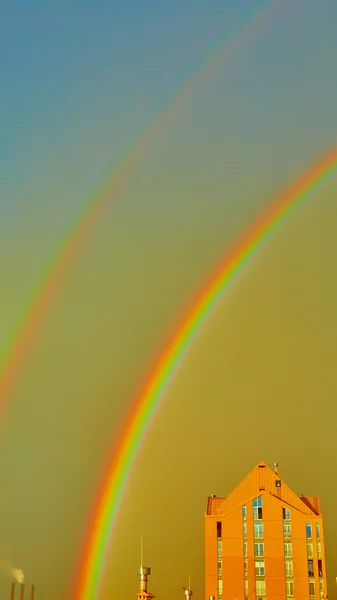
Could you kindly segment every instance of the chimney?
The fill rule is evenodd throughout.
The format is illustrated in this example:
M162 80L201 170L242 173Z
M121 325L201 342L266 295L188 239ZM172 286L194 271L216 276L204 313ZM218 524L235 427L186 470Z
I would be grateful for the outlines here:
M279 476L278 475L278 463L275 462L274 465L274 471L275 475Z
M31 586L30 600L34 600L35 587L33 583Z
M20 600L24 600L24 585L22 582L20 585Z
M14 600L15 594L15 582L13 582L11 583L10 594L10 600Z

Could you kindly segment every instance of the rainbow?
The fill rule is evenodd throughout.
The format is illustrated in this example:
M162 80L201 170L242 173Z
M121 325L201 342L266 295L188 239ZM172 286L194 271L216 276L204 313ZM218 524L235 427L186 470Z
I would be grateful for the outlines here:
M251 7L246 13L238 31L223 40L219 36L205 54L205 57L165 103L143 127L137 138L115 166L113 170L110 165L104 180L85 203L80 213L64 235L48 262L42 274L31 291L7 338L0 351L0 407L4 407L5 402L11 392L30 349L36 338L37 333L57 294L81 252L90 234L107 210L111 202L112 197L116 198L121 191L129 174L138 160L145 155L152 140L161 133L167 119L166 126L170 123L169 119L176 115L178 110L184 106L188 98L199 91L192 83L205 87L205 81L219 64L223 67L223 62L239 49L244 41L258 32L273 15L278 6L278 0L263 0L262 5ZM204 68L213 65L211 70Z
M121 500L140 445L154 413L197 335L213 313L231 284L257 252L289 215L303 203L317 186L337 169L337 146L331 149L273 202L259 220L250 228L225 259L217 273L211 279L183 319L149 376L134 406L117 446L113 451L107 473L97 501L89 532L75 594L76 600L94 600L98 595L100 581L104 568L104 564Z

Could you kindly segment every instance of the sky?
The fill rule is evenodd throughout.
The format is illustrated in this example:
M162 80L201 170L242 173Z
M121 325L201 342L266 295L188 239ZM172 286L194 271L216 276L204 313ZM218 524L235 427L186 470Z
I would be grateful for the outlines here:
M81 549L110 450L163 343L212 271L237 238L275 196L337 140L336 0L299 0L270 3L217 0L72 1L2 0L0 7L1 134L0 139L0 352L31 291L70 224L140 133L186 82L181 100L155 122L154 132L118 193L112 194L106 214L95 227L35 335L33 345L1 410L0 459L2 490L0 497L0 559L26 571L27 583L36 583L36 597L69 600ZM145 562L153 568L149 588L158 598L179 597L190 573L195 598L203 597L203 525L208 494L226 495L258 461L278 462L280 475L297 494L319 495L323 507L330 598L337 599L335 553L336 437L337 279L337 181L336 174L320 186L249 264L198 338L158 409L135 461L114 532L99 600L132 597L138 591L139 539L143 533ZM0 576L0 594L6 598L10 578L4 569ZM264 15L255 27L251 22L250 14ZM238 35L234 48L227 46L230 35Z

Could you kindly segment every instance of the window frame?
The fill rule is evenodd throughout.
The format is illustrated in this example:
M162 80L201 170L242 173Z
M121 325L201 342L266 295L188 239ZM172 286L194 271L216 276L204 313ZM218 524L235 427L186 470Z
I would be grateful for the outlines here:
M311 577L308 582L309 584L309 597L311 598L315 598L316 594L315 582L315 578ZM310 586L313 586L313 590L314 590L312 594L310 592Z
M321 542L319 539L316 544L317 554L317 559L322 559L322 551Z
M259 521L255 522L254 520L254 539L264 539L264 529L263 522ZM262 535L259 534L262 532ZM257 534L258 532L258 536Z
M264 550L264 542L254 542L254 557L259 557L257 558L265 557ZM258 553L258 554L255 553L256 547L257 547L259 551L261 546L262 548L262 554Z
M312 523L308 522L305 524L306 530L306 539L308 540L312 540L313 538L312 533ZM308 535L308 530L310 530L310 535Z
M286 596L287 598L291 598L294 597L294 580L292 579L287 579L286 582ZM292 591L291 592L290 585L292 589Z
M292 559L293 558L292 553L292 542L284 542L284 557L288 559ZM289 555L286 551L286 547L290 547L290 553Z
M312 559L314 558L314 554L313 543L312 541L307 541L307 557L308 559ZM309 548L310 546L310 550L309 552Z
M282 512L283 520L290 521L291 519L291 510L289 508L283 507L282 508Z
M285 559L285 569L286 577L292 578L293 576L293 561L294 560L286 558L288 559ZM290 571L287 567L287 564L290 564L291 568L291 570Z
M307 562L308 577L313 578L315 577L314 566L314 560L312 559L308 559Z
M265 579L258 579L255 581L255 585L256 597L264 597L266 596L266 592Z
M284 539L291 539L292 535L291 521L283 521L283 535ZM290 529L286 532L286 528Z
M254 567L255 569L255 576L258 577L265 577L265 560L260 558L257 560L255 559ZM257 563L262 563L258 566L257 567ZM257 571L258 569L258 573ZM261 572L262 571L264 572Z

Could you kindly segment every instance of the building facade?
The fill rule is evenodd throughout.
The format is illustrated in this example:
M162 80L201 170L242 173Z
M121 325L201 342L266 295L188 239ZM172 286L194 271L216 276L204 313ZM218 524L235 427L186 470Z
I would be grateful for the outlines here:
M236 488L225 498L213 496L208 499L205 521L205 585L206 599L212 596L219 600L320 600L327 597L327 591L322 517L319 499L315 497L299 497L279 478L277 464L272 471L264 462L260 462Z

